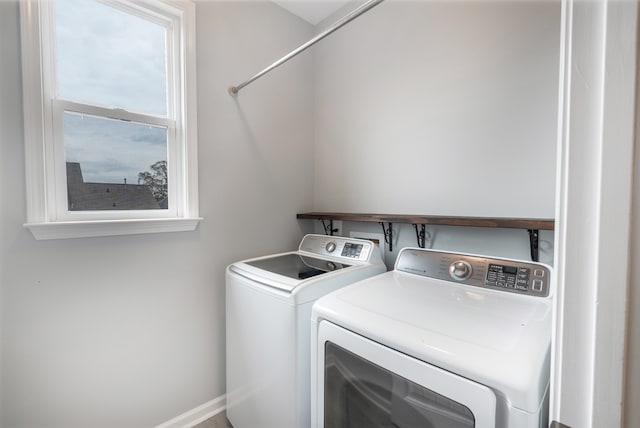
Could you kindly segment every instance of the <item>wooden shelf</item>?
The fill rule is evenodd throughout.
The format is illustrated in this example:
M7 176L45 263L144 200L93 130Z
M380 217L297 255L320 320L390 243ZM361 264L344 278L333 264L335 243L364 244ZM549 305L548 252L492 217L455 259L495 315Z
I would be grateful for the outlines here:
M464 227L512 228L536 230L554 230L555 221L550 219L500 218L502 217L491 218L479 217L445 216L407 215L383 214L351 213L323 212L311 212L297 214L297 219L330 220L336 220L356 222L397 223L453 226Z
M538 219L506 218L498 217L494 218L478 217L447 216L405 215L383 214L347 213L325 212L311 212L297 214L297 219L321 220L327 234L333 235L333 220L356 222L374 222L382 224L385 240L389 247L389 251L393 250L391 235L393 223L413 224L416 229L416 236L420 247L424 248L425 240L425 225L436 225L466 227L505 228L526 229L529 234L532 261L539 261L539 251L538 247L539 237L539 230L554 230L555 222L551 219ZM328 229L324 223L325 219L329 221ZM418 225L422 227L418 232ZM385 227L386 222L389 226Z

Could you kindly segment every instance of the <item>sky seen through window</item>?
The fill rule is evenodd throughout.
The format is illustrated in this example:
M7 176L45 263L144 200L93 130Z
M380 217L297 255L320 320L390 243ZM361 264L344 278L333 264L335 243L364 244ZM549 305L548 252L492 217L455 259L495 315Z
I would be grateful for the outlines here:
M55 0L57 89L58 98L157 116L166 116L168 107L167 94L167 78L166 29L160 25L94 0ZM85 182L121 183L137 184L139 172L148 171L155 162L167 159L167 132L165 128L69 112L64 113L65 158L67 162L80 162Z

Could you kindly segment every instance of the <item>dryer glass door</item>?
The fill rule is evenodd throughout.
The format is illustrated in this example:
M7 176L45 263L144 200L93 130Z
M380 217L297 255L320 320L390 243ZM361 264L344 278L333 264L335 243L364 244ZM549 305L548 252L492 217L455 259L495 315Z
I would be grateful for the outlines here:
M475 428L475 416L468 407L372 363L367 360L328 341L325 348L325 406L324 417L325 427L373 427Z
M495 428L496 399L493 392L484 386L415 359L348 331L327 321L320 323L317 360L324 367L316 367L318 376L316 400L319 408L314 413L319 427L332 428L336 427L403 428Z

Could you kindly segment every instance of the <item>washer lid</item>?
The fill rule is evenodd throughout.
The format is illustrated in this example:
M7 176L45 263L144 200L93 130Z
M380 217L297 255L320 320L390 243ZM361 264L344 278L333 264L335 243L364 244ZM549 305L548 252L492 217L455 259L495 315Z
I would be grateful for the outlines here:
M376 273L382 270L382 265L358 262L347 264L338 259L321 259L298 251L262 257L234 263L228 267L228 271L248 279L257 286L265 287L283 292L288 296L300 290L303 286L328 281L341 281L345 284L349 272L356 270L366 270L370 269ZM355 281L370 275L362 275L348 281L347 283ZM343 279L336 279L336 275Z
M304 237L300 244L298 251L269 255L233 263L228 267L229 271L247 278L256 283L288 293L293 293L303 285L331 279L339 276L338 282L343 285L376 273L387 271L379 251L371 241L335 236L329 236L309 234ZM368 274L354 274L353 278L346 275L352 271L368 271L373 272Z
M348 267L352 265L350 265L334 261L307 256L296 253L287 254L253 260L244 262L248 265L261 269L265 271L282 275L293 279L302 280Z

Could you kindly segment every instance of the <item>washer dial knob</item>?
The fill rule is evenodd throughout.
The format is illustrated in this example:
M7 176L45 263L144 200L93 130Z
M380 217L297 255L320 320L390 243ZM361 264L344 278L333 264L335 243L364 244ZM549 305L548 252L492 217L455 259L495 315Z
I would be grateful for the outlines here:
M458 281L466 280L471 276L472 272L472 266L467 262L463 260L459 260L450 264L449 269L450 276L454 279Z
M327 243L325 247L326 251L330 253L334 251L335 250L337 245L336 244L334 241L331 241Z

